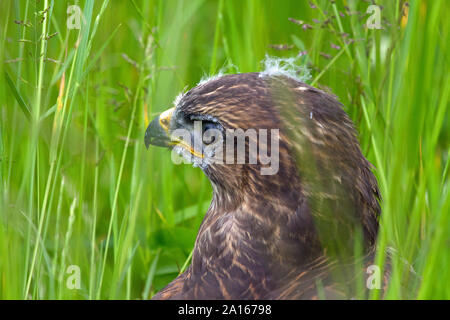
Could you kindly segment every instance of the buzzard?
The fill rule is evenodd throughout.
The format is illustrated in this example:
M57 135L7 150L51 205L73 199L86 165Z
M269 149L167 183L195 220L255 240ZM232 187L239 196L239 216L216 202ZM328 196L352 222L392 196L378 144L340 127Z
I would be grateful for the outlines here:
M190 267L156 295L153 299L287 299L350 298L356 294L355 279L365 273L363 265L371 262L377 234L380 211L377 181L371 170L371 165L362 154L353 124L334 96L285 75L258 73L243 73L217 77L205 82L178 97L173 108L166 111L150 123L145 134L145 143L173 149L199 166L209 179L213 189L213 197L197 235ZM269 154L277 154L277 168L270 174L264 174L262 170L270 165L257 152L255 161L250 161L250 146L253 135L245 135L245 161L210 161L215 154L207 151L209 143L213 140L224 150L228 147L228 132L240 129L245 133L263 129L278 137L276 144L270 144L268 137L262 145ZM213 128L224 139L201 140L194 148L192 143L196 136L194 124L201 121L201 133ZM188 134L188 139L180 139L176 133L180 130ZM239 138L233 139L230 146L236 146Z

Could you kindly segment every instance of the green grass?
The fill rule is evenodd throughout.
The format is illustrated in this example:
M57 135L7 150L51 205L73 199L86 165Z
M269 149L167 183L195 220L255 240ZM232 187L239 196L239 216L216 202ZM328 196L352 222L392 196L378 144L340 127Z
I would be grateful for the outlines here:
M67 5L64 1L21 1L0 1L0 299L134 299L149 298L187 266L197 230L211 197L211 187L199 169L171 163L169 152L156 148L144 149L143 134L150 118L170 106L179 91L194 86L204 75L217 73L221 69L230 73L259 71L265 54L289 57L308 51L298 62L310 66L313 84L337 95L356 124L363 152L374 165L383 198L378 263L383 264L385 247L395 247L398 253L393 259L393 274L387 298L450 299L450 200L448 176L450 157L449 93L449 28L445 14L450 9L448 1L411 1L407 21L402 15L403 1L380 1L383 30L369 30L363 27L368 17L346 14L345 4L352 11L366 12L368 3L364 1L343 1L313 0L314 9L305 1L212 1L200 0L178 1L78 1L86 19L81 29L66 29ZM69 289L67 267L78 265L81 272L81 289ZM407 293L402 284L410 280L403 260L409 261L421 278ZM305 31L287 18L302 20L314 27ZM292 50L275 51L270 44L293 44ZM311 19L327 20L332 21L323 29Z

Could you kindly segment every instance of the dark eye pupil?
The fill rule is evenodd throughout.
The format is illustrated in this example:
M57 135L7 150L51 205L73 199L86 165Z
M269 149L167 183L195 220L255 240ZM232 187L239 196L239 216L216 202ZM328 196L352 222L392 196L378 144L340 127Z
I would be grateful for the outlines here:
M203 124L203 132L206 132L208 130L213 129L215 128L215 124L208 122L204 123Z
M213 122L204 121L202 124L203 136L205 140L204 141L205 144L208 145L215 142L216 140L216 138L213 132L207 130L216 129L218 128L218 124Z

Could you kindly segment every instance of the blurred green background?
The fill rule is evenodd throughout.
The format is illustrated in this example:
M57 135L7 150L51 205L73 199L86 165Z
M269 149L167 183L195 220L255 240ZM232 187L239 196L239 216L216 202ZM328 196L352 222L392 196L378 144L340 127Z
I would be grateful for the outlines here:
M366 24L374 15L368 8L372 1L166 0L132 1L21 1L1 0L0 6L0 299L148 299L187 267L197 231L210 200L212 191L209 183L198 168L172 164L169 151L153 147L146 151L143 141L146 124L158 113L170 107L180 91L193 87L202 77L223 71L227 73L261 71L264 56L297 57L298 66L308 66L311 73L310 84L337 95L357 127L363 152L374 165L383 198L378 263L382 264L387 246L397 249L387 298L450 298L450 200L448 179L450 130L449 117L449 26L446 14L450 8L450 1L375 1L380 7L380 29L367 29ZM411 280L405 260L413 266L421 281L413 281L414 290L405 292L403 284ZM76 4L83 15L80 29L73 28L77 12ZM72 277L80 270L80 290ZM375 289L371 298L380 298Z

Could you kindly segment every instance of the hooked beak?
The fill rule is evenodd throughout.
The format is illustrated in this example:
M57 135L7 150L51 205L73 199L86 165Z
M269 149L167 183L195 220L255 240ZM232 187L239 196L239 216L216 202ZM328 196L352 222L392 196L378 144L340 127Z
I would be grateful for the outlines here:
M167 110L151 121L151 122L147 128L145 134L145 139L144 139L147 150L150 144L151 145L166 147L170 146L171 140L169 136L169 130L170 122L174 109L175 108L170 108L172 109Z
M191 144L187 143L181 139L175 138L171 138L169 133L171 118L173 114L175 108L172 108L165 111L157 117L153 119L147 128L145 134L145 139L144 139L147 150L150 145L165 147L172 147L176 145L180 145L187 150L193 155L200 158L204 158L203 152L197 152Z

